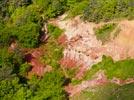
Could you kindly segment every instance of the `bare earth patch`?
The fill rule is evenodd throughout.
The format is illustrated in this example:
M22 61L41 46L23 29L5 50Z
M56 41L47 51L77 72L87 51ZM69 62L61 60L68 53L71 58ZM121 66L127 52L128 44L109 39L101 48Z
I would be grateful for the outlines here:
M107 42L103 45L102 46L102 42L98 40L97 39L94 32L94 28L99 27L106 23L94 24L96 23L83 22L79 17L79 16L72 19L70 19L64 20L64 16L60 16L59 18L55 20L51 20L50 23L52 23L65 30L65 34L67 38L66 46L64 50L64 56L61 61L61 65L69 68L73 67L80 66L79 70L77 73L75 78L81 79L86 70L90 69L92 65L97 63L101 61L103 55L111 56L116 61L125 59L129 57L134 59L134 21L130 21L126 20L114 22L118 24L118 26L120 29L120 31L118 35L113 39ZM97 84L101 84L101 82L99 83L97 82L101 80L95 79L94 80L90 80L79 85L71 88L69 85L66 89L71 95L71 96L76 93L79 92L84 89L91 86L93 83L94 85L93 86ZM105 78L102 78L102 80L106 81ZM108 23L113 23L112 21ZM127 83L127 79L126 82L124 83ZM120 81L118 80L117 80L115 81Z

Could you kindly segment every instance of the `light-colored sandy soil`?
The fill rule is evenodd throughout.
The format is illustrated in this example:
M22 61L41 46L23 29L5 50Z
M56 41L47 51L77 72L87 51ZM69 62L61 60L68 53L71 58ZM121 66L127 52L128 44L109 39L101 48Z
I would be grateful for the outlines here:
M64 56L65 58L69 58L73 60L78 61L78 66L81 65L89 67L90 66L93 64L98 62L102 60L101 59L102 55L106 55L110 56L115 60L119 60L124 59L128 57L134 57L134 52L133 54L134 48L134 21L123 20L123 21L118 22L113 22L115 23L117 23L121 30L119 34L115 39L111 40L104 45L102 45L101 41L97 40L95 35L94 32L94 28L97 27L107 23L94 24L94 23L83 22L79 17L77 17L73 19L64 20L63 21L64 17L63 15L56 20L50 22L54 23L53 22L61 28L65 30L65 35L66 35L68 40L67 42L67 46L64 51Z
M64 50L64 56L62 60L61 61L61 65L68 68L76 66L78 66L80 67L78 73L77 71L75 79L76 78L80 79L83 75L86 70L90 69L92 65L97 63L101 61L103 55L111 56L114 60L122 60L128 58L128 57L133 58L134 58L134 21L130 21L126 20L114 22L108 22L111 23L117 23L120 30L116 38L110 40L103 45L102 46L102 42L98 40L97 39L94 32L94 28L99 27L107 23L102 23L96 24L94 23L84 22L78 17L71 19L63 20L64 18L64 16L62 16L55 20L51 20L50 23L52 23L60 27L60 28L65 30L65 33L64 33L67 37L66 45L67 43L67 45L65 49ZM106 78L103 77L105 76L101 74L102 77L99 80L104 80L101 82L102 81L98 81L98 77L97 79L90 80L73 87L72 88L68 86L67 89L68 92L72 95L73 95L88 87L93 86L97 84L98 85L104 82L105 83L106 82ZM129 81L127 80L122 82L121 80L116 79L114 80L110 81L119 84L125 84L125 83L133 81L133 79Z

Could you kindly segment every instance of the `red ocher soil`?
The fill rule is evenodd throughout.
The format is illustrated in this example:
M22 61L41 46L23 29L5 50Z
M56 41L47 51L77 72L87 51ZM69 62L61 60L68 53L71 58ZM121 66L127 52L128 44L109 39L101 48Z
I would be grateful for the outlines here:
M59 36L58 41L59 44L63 46L66 46L67 44L67 36L65 34L61 34L63 35Z
M31 53L29 53L25 55L25 59L29 64L30 62L30 64L32 67L31 72L30 70L29 74L34 74L38 76L43 76L44 74L45 73L50 71L53 69L51 67L43 64L39 59L41 57L42 53L42 52L36 49Z
M132 58L134 58L134 45L133 47L134 41L134 21L130 21L126 20L115 22L108 22L111 23L117 23L118 25L117 27L112 33L116 32L118 29L120 30L116 37L112 39L112 38L103 45L101 41L99 40L97 40L94 30L94 28L99 27L108 23L99 23L99 24L84 22L81 20L79 16L72 19L70 19L64 20L65 16L66 15L64 15L54 20L52 20L49 22L65 30L64 33L66 36L67 37L66 46L63 53L64 55L60 62L61 65L66 68L71 68L79 66L79 69L76 76L74 78L80 79L83 75L87 69L90 69L92 65L97 63L101 61L103 55L111 56L115 61L125 59L129 57ZM103 84L109 82L113 82L120 85L129 83L134 82L133 79L127 80L113 79L112 81L107 80L107 79L104 74L100 73L97 78L83 82L81 84L74 86L70 86L70 85L65 88L66 91L72 96L77 93L89 87L93 87L94 86ZM65 42L63 41L66 40L62 37L63 38L59 39L61 44Z

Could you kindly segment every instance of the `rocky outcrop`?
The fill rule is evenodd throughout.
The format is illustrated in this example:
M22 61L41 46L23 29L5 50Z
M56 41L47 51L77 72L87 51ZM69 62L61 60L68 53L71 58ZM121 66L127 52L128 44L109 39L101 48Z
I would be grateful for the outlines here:
M64 63L61 63L63 66L70 65L64 62L66 62L70 61L71 59L71 61L77 63L72 67L79 66L86 66L86 67L90 66L95 63L101 60L100 53L97 52L99 51L94 51L94 49L98 49L101 45L101 42L97 40L95 36L93 34L93 24L91 29L91 27L89 26L92 26L87 23L85 23L81 21L76 18L74 21L57 22L60 27L65 29L65 35L66 35L68 40L67 42L67 46L64 50L64 58L62 59L67 60L67 61L61 61Z
M134 41L134 30L133 32L134 26L134 21L108 22L111 23L117 23L119 28L120 28L120 31L116 38L113 38L115 39L109 41L103 45L101 41L97 40L94 32L94 28L99 27L107 23L93 24L95 23L84 22L81 20L79 16L72 19L64 20L64 17L66 16L62 16L57 19L51 22L52 23L53 23L62 29L66 30L65 31L64 33L66 36L67 37L66 46L63 53L64 55L64 56L61 61L61 65L69 68L78 66L81 67L80 70L76 76L82 76L82 72L85 72L86 70L91 68L92 65L97 63L100 62L103 55L111 56L114 60L120 60L124 59L128 57L134 57L134 50L132 45ZM131 37L129 40L129 36ZM85 71L83 71L84 69Z
M85 72L90 69L92 65L97 63L101 61L103 55L111 56L116 61L125 59L129 57L132 58L134 58L134 45L133 47L134 41L134 21L130 21L126 20L120 21L111 22L95 24L94 23L84 22L81 20L79 16L75 17L76 18L64 20L65 16L61 16L55 20L49 22L65 30L64 34L66 37L66 41L62 41L65 40L63 37L63 40L60 42L66 43L66 44L65 48L63 53L64 55L60 62L61 66L67 68L72 68L76 67L78 68L78 72L77 72L75 77L73 78L80 79L81 79ZM104 73L101 72L97 74L97 77L90 80L85 81L77 85L73 86L71 84L65 87L65 89L69 94L71 96L76 95L74 94L78 93L87 88L96 86L101 85L105 83L110 82L120 85L128 84L129 83L133 83L134 81L133 79L122 80L117 78L113 78L112 80L108 80L104 74ZM94 28L98 28L107 23L116 23L118 27L120 30L116 37L110 39L109 41L104 44L102 44L102 42L98 40L97 39L94 32ZM117 27L116 29L112 33L116 32L117 31Z

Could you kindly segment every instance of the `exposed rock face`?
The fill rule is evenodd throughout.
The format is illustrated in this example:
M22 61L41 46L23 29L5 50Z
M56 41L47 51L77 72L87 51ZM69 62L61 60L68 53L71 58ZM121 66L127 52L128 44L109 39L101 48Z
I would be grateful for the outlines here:
M110 23L117 23L121 31L119 33L117 37L112 40L108 41L106 44L102 45L102 42L96 39L95 33L94 32L94 28L99 27L108 23L93 24L95 23L84 22L78 17L76 17L72 19L64 20L64 17L66 16L62 16L57 19L53 21L50 21L50 23L52 23L65 30L65 34L67 38L66 45L67 45L65 49L64 50L64 56L62 60L60 61L61 65L62 65L69 68L79 66L81 67L79 72L77 73L76 78L80 78L86 70L91 68L92 65L97 63L101 61L103 55L111 56L114 60L119 60L124 59L128 57L134 57L134 46L132 46L134 43L134 21L126 21L128 20L117 22L107 22Z
M93 30L93 28L94 24L88 23L82 22L84 21L79 20L79 17L77 17L73 20L61 21L62 20L57 21L57 23L61 29L62 28L65 29L65 35L66 35L68 40L67 42L67 46L64 51L64 58L62 58L66 61L63 61L62 65L66 66L68 65L69 67L68 61L69 63L71 59L72 62L75 62L75 64L73 64L73 67L78 66L82 66L86 67L90 66L95 63L101 61L101 56L102 54L98 52L101 52L96 50L100 47L101 47L101 41L98 41L95 36Z
M111 56L114 60L120 60L128 58L128 57L133 58L134 58L134 29L134 21L130 21L126 20L113 22L102 23L96 24L87 22L83 22L79 17L76 17L72 19L64 20L64 17L66 16L62 16L57 19L49 22L65 30L65 34L67 38L66 42L66 46L63 53L64 53L64 57L61 59L60 64L65 67L67 68L78 67L78 69L79 69L74 78L81 79L84 74L86 70L90 69L92 65L97 63L101 61L103 55ZM121 80L116 78L109 80L105 77L104 72L103 74L102 72L97 74L97 78L83 82L80 84L73 86L71 84L65 87L65 90L72 96L81 91L89 87L93 87L99 85L109 82L115 83L121 85L125 84L132 83L134 82L134 79ZM120 28L119 34L114 38L110 40L103 45L101 41L97 40L94 32L94 28L98 28L107 23L114 23L118 24L118 28ZM113 32L116 32L116 30L113 30Z
M118 36L113 40L111 40L104 45L102 45L102 42L96 39L96 37L94 33L94 28L99 27L102 25L106 24L107 23L93 24L95 23L83 22L79 17L73 18L75 19L64 20L63 21L64 17L63 15L56 20L55 19L54 24L58 25L61 28L65 30L65 34L67 37L67 46L64 51L64 59L70 59L76 62L76 66L90 66L97 62L101 61L102 55L106 55L110 56L115 60L126 59L124 58L130 57L134 57L134 52L133 54L134 48L134 46L131 45L134 43L134 21L126 21L128 20L117 22L107 22L110 23L117 23L121 30Z

